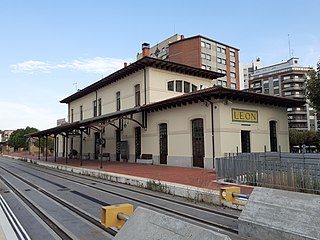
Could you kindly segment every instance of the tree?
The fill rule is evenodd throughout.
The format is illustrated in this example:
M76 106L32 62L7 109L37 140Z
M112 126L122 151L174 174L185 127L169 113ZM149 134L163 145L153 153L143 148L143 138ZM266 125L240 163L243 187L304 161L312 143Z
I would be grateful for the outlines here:
M47 142L47 146L49 150L54 149L54 138L50 136L48 136ZM40 140L40 147L42 148L42 152L46 146L46 137L42 137ZM39 139L37 139L34 144L37 147L39 147Z
M302 132L295 130L290 130L289 133L289 140L291 148L294 146L298 146L300 147L303 143L304 145L305 138L304 140L303 132Z
M301 150L302 146L302 145L306 145L307 147L314 146L318 149L319 148L320 136L320 132L310 131L304 131L290 130L289 133L289 140L291 151L293 151L295 146L299 147Z
M38 131L36 128L28 127L24 128L26 129L18 129L11 134L8 141L8 145L14 148L14 150L18 150L16 149L21 148L27 149L28 147L27 139L24 135L29 134Z
M317 70L313 69L308 72L309 78L306 85L306 94L312 106L319 112L320 112L320 60L317 64Z

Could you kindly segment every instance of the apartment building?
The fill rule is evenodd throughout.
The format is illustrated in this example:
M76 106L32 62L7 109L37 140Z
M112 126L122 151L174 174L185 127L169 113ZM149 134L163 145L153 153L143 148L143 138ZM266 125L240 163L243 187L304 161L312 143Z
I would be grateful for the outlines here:
M299 65L299 58L294 57L285 62L265 67L260 69L254 70L254 72L251 76L250 85L250 89L255 92L260 93L281 96L286 98L297 99L306 101L305 105L286 109L288 112L288 121L290 129L301 130L317 130L317 115L309 105L305 95L305 87L308 76L308 71L312 68Z
M47 137L51 135L55 137L55 155L68 159L67 154L72 149L76 150L79 158L101 159L105 156L112 161L144 162L143 155L147 155L152 164L164 164L174 166L197 167L210 169L214 168L214 158L223 156L227 153L250 152L275 151L279 145L284 152L289 150L287 107L293 107L300 106L303 102L288 99L225 88L218 86L205 88L200 86L213 86L223 74L170 61L149 57L150 49L143 45L143 57L137 61L121 69L62 100L68 107L68 123L31 134L30 137Z
M10 135L16 130L0 130L0 152L9 151L10 151L10 147L8 145L8 141L10 137Z
M150 56L160 59L179 63L203 69L217 72L225 74L225 76L218 78L217 84L227 88L240 89L239 57L239 49L200 35L185 38L184 35L176 34L150 48ZM142 54L138 52L137 59L141 59ZM150 47L147 43L145 47Z
M240 63L240 89L248 89L249 87L249 81L255 70L257 70L263 67L263 63L261 59L258 56L255 60L250 63Z
M9 140L10 136L14 131L15 130L0 130L0 142L7 142Z

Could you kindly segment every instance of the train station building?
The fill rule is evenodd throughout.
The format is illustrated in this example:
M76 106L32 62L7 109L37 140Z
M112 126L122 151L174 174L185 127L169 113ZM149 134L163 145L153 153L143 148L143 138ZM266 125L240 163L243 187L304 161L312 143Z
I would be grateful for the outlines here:
M67 157L72 148L77 158L84 159L104 159L112 161L118 161L159 164L188 167L214 168L214 158L230 153L273 151L277 151L280 147L282 151L289 151L289 138L287 114L287 107L303 106L304 102L280 97L226 88L217 85L216 79L224 74L172 62L152 58L148 56L148 49L144 49L145 53L144 57L104 78L73 94L62 100L68 107L68 123L31 134L30 137L55 137L55 157Z

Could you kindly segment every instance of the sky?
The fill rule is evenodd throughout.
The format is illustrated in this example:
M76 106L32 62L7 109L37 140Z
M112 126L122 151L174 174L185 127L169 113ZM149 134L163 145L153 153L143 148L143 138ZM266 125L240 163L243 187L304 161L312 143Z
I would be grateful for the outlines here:
M265 66L276 64L288 60L290 56L299 57L301 65L314 67L320 58L319 0L200 0L163 0L159 1L127 0L10 0L0 0L0 130L13 130L29 126L42 130L56 126L56 120L67 117L67 105L58 102L66 97L123 67L124 62L134 62L143 42L148 42L152 46L177 33L187 37L201 35L240 49L240 62L247 63L260 56Z

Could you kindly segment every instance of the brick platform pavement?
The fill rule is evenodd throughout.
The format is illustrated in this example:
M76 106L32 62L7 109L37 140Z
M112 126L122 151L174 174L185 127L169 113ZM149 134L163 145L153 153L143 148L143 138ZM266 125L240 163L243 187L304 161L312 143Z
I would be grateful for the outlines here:
M92 169L121 174L140 177L157 180L176 183L198 187L210 189L214 190L218 190L222 187L228 186L232 186L231 184L216 182L216 177L215 170L211 170L196 168L176 167L172 166L158 165L149 165L143 164L108 161L103 160L102 165L104 166L100 169L100 161L96 160L82 160L82 167L80 159L68 159L66 164L66 158L57 158L56 163L70 166L86 168L87 169ZM253 187L247 186L240 186L241 190L241 193L247 193L245 194L252 193ZM28 158L38 160L37 156L26 155L22 155L14 154L14 156L18 156L22 158ZM54 157L48 157L46 162L54 163ZM41 157L40 161L46 161L44 157Z

